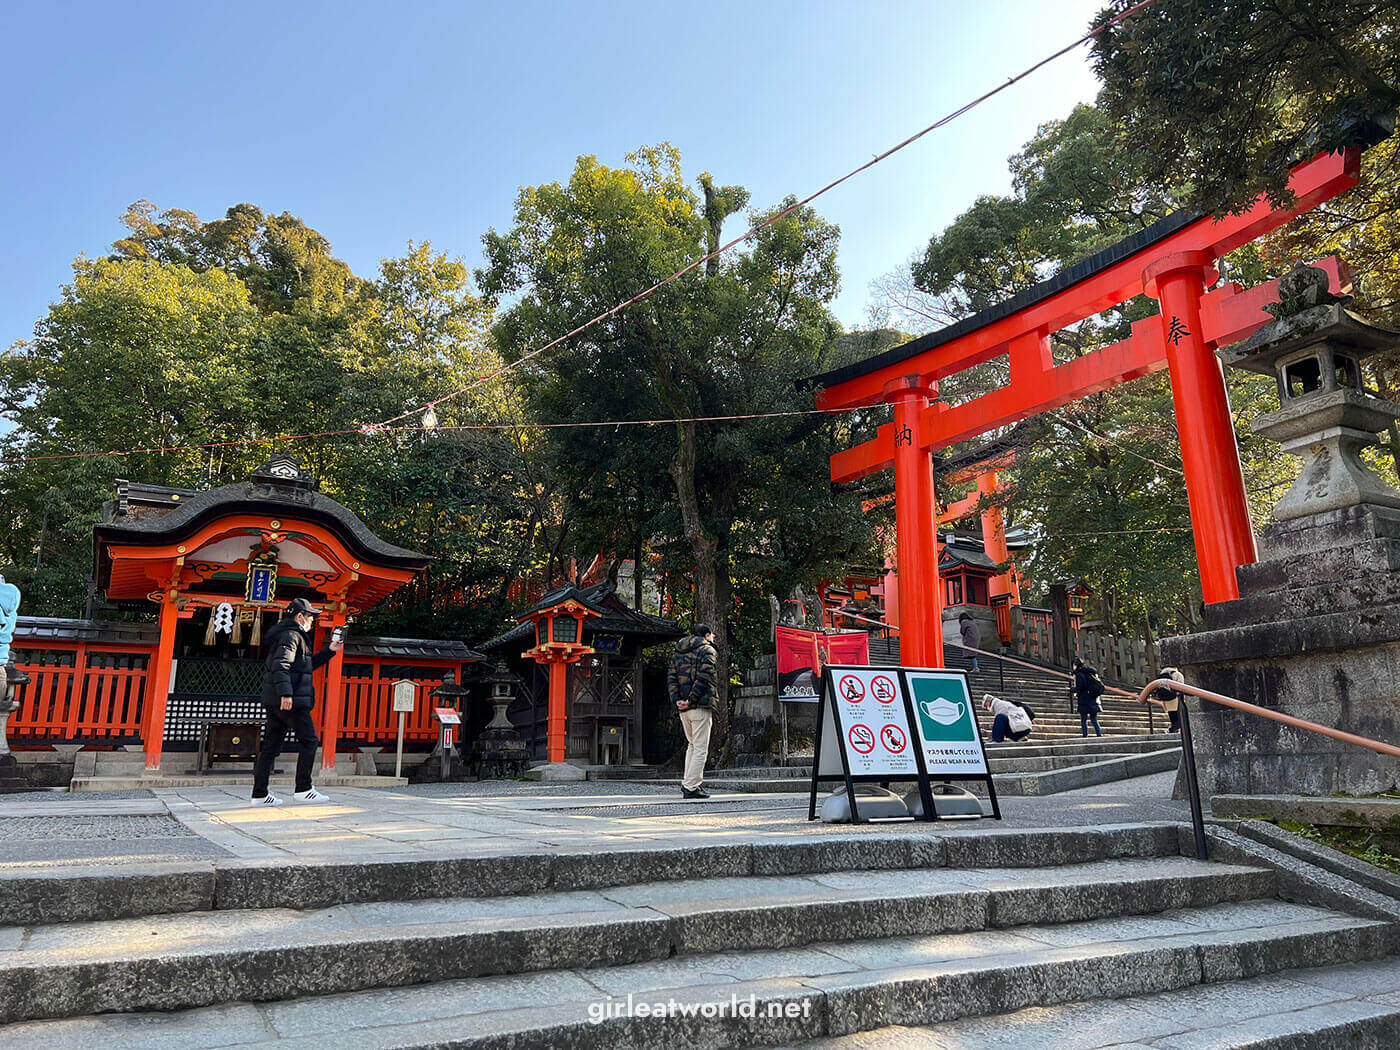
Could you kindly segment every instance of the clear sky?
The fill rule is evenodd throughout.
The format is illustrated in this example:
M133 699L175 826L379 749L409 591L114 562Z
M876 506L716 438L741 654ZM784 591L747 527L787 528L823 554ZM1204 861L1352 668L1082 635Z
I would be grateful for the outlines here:
M518 186L565 179L579 153L615 165L635 146L669 139L681 149L687 172L749 187L755 205L766 206L791 192L802 196L1079 36L1103 0L748 2L436 2L181 2L7 3L0 12L0 83L6 103L0 198L0 346L26 337L66 279L75 254L101 255L122 231L117 218L139 197L213 218L238 201L299 215L329 238L335 252L365 277L414 238L479 264L481 232L508 226ZM1005 161L1042 123L1093 97L1096 87L1082 48L816 202L817 209L842 227L840 319L850 327L863 323L871 280L899 265L979 195L1008 189Z

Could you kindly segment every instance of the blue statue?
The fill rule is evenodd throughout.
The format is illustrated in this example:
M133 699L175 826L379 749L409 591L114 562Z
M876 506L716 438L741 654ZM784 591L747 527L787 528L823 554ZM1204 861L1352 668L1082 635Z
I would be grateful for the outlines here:
M17 621L21 595L18 587L6 581L0 575L0 668L9 663L11 656L11 645Z

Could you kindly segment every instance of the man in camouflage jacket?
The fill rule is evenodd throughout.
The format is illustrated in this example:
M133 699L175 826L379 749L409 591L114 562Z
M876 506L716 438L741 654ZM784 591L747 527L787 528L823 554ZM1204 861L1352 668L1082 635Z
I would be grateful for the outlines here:
M678 709L688 743L682 782L682 796L691 799L704 799L710 796L700 788L708 752L713 715L713 707L717 696L716 677L717 652L713 644L713 633L708 624L695 624L693 633L678 642L668 670L668 694Z

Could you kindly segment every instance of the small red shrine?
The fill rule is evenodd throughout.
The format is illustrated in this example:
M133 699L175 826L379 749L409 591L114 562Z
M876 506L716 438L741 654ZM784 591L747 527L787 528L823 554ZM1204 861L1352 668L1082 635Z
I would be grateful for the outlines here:
M201 722L230 715L261 721L262 633L294 597L306 597L324 611L317 620L315 646L324 646L332 630L374 605L427 567L428 557L382 541L345 507L317 491L310 475L288 456L275 456L243 482L201 491L119 482L116 498L104 505L103 521L94 527L95 585L108 601L120 607L157 608L154 648L144 666L138 705L129 695L108 714L136 720L148 772L159 771L166 743L188 746ZM333 768L348 698L341 650L318 675L318 705L324 769ZM61 703L72 712L97 706L91 694L102 690L101 675L68 683ZM45 667L34 668L39 679L16 725L23 732L27 721L44 723L47 704ZM444 654L447 665L460 673L462 653ZM118 738L122 730L104 724L89 731L100 739L105 728ZM70 739L87 735L75 724Z

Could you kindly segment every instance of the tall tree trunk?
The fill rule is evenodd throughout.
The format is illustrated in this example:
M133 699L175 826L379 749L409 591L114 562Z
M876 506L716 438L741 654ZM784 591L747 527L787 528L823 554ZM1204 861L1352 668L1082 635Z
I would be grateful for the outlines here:
M634 551L634 575L633 579L634 591L634 607L639 612L643 612L643 587L642 564L643 543L640 533L636 536Z
M727 572L719 568L719 544L702 519L696 483L697 445L696 425L692 422L678 423L679 440L677 453L671 464L671 471L676 487L684 534L696 563L696 579L694 613L695 622L707 623L713 629L717 654L716 671L717 697L711 739L712 754L721 753L727 738L729 673L730 658L727 631L727 618L731 587Z

